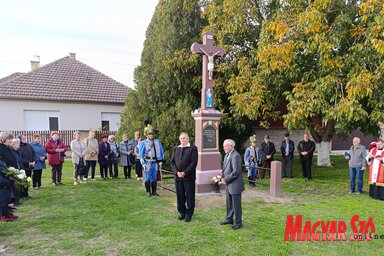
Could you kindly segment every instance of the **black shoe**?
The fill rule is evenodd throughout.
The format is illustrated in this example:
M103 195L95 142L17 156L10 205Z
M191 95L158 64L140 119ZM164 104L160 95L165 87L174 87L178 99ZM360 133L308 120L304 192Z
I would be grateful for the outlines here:
M178 220L184 220L185 219L185 215L179 215L178 218Z
M311 178L306 179L309 181L313 181L313 179Z
M288 176L287 175L283 175L283 178L287 178Z
M154 196L158 196L160 195L156 192L157 188L157 182L155 181L156 182L151 182L152 194Z
M242 224L236 224L232 226L232 229L235 230L240 229L242 226Z
M220 225L224 225L233 224L233 220L227 220L220 222Z
M289 178L293 178L293 176L289 176Z
M186 217L184 221L186 222L190 222L191 221L191 217Z

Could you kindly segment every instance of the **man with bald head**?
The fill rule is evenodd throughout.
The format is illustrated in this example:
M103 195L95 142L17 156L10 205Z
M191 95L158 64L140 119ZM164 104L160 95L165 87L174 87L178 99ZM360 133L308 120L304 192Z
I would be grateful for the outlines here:
M360 144L360 138L357 137L353 138L353 144L350 149L349 152L349 156L347 153L345 157L349 162L350 184L350 189L349 194L354 194L356 190L355 191L355 186L356 178L357 176L357 191L356 193L357 195L362 193L363 183L363 172L366 168L366 160L365 162L366 154L366 150L365 146Z
M236 230L242 227L242 214L241 197L241 193L245 190L244 181L242 175L242 159L239 153L234 149L235 145L234 141L230 139L226 139L223 144L223 147L226 154L224 160L222 171L222 183L227 186L226 193L226 199L227 213L225 221L220 222L220 226L221 225L233 224L231 229Z

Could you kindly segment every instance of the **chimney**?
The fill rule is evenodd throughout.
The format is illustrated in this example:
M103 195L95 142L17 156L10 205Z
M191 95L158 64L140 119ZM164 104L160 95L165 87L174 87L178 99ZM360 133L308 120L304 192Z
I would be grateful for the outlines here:
M31 71L33 71L39 68L40 66L40 62L38 61L30 61L31 65Z
M76 59L76 53L69 53L70 58L75 59Z

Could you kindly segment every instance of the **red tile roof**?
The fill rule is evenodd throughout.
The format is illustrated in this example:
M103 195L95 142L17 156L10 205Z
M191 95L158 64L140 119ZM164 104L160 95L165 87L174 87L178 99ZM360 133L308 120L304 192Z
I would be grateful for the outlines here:
M4 83L9 82L14 79L21 76L22 75L26 74L25 73L17 72L15 73L14 73L10 75L0 79L0 84Z
M27 73L15 73L9 76L0 79L0 99L20 99L49 101L84 102L103 103L124 104L129 88L100 72L73 58L68 56L60 59Z

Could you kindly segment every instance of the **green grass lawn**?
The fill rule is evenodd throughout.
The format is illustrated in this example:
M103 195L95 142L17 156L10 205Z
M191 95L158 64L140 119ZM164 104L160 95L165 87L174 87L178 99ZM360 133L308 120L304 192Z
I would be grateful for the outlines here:
M285 221L288 214L302 214L304 220L316 221L321 220L341 220L347 223L347 238L351 233L350 219L356 214L360 216L360 220L367 220L371 216L375 225L375 234L384 235L384 221L383 210L384 202L371 199L367 194L367 180L365 175L364 186L364 194L359 196L347 194L349 190L349 176L346 161L340 157L333 157L334 168L313 168L314 182L308 182L301 178L298 160L295 158L295 179L283 179L282 190L284 195L295 198L289 203L267 203L259 199L243 204L243 228L234 232L229 226L221 226L217 224L225 218L225 210L222 206L207 211L198 207L190 224L177 220L176 202L175 193L160 190L161 198L147 198L139 180L123 180L120 169L120 180L99 180L76 186L72 184L70 161L66 162L64 170L64 185L56 187L51 186L49 169L43 172L43 189L31 192L32 199L22 201L23 205L19 207L15 213L21 218L17 221L9 223L0 223L0 254L7 255L362 255L382 255L384 239L375 239L370 242L318 242L314 241L298 242L284 242ZM269 187L258 184L255 188L245 188L255 190L265 190ZM268 183L267 179L260 183Z

